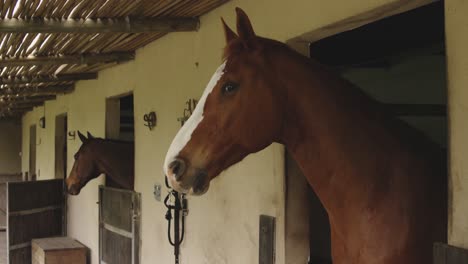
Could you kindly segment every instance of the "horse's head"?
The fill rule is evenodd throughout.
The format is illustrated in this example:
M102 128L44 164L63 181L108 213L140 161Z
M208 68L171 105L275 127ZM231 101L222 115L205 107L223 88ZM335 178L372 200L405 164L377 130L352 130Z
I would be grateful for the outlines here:
M79 137L83 143L78 151L74 156L75 161L69 176L66 180L67 189L69 194L78 195L83 187L91 180L99 176L100 173L95 163L95 159L91 145L94 138L88 131L88 139L82 134L78 131Z
M201 195L207 191L211 180L217 176L225 169L241 160L249 154L261 150L277 140L281 129L281 112L276 106L280 105L281 96L274 87L280 85L270 71L271 65L267 50L276 42L256 36L248 17L241 9L237 8L237 34L232 31L222 19L227 44L225 49L224 62L219 67L209 82L191 117L180 130L174 139L165 158L164 171L169 182L173 188L180 192Z

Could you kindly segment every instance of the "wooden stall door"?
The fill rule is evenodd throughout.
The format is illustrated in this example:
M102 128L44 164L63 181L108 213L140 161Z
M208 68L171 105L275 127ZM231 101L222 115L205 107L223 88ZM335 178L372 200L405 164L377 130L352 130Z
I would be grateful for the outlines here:
M441 243L435 243L434 246L434 259L433 263L436 264L468 264L468 249L465 249L456 247Z
M132 191L100 186L99 199L99 223L100 263L105 264L139 264L140 256L139 252L140 230L140 206L141 194Z
M58 179L54 180L29 182L9 182L6 184L7 208L7 242L8 264L20 264L31 263L31 240L34 238L40 238L58 236L63 236L64 202L64 197L63 180Z

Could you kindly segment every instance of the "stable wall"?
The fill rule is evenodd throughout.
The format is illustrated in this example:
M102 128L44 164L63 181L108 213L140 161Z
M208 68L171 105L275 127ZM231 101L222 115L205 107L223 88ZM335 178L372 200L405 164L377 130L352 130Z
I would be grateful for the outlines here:
M372 0L339 1L301 0L285 2L280 0L260 1L239 0L230 2L202 17L200 31L190 33L172 33L137 51L136 60L100 72L97 80L78 82L74 93L45 104L45 108L38 108L23 117L23 146L29 142L28 127L39 120L44 113L48 121L45 129L38 128L37 167L40 172L39 179L54 178L54 116L67 112L69 130L89 131L96 136L105 136L105 98L133 91L135 106L135 145L136 191L142 193L142 227L141 263L173 263L173 250L167 240L167 224L164 218L166 209L161 202L156 202L153 197L153 184L165 184L162 169L163 160L170 143L181 125L177 120L182 114L185 101L190 98L199 98L210 77L221 62L221 53L224 46L224 38L219 17L223 16L230 25L234 27L235 7L240 6L249 14L257 34L285 41L341 20L373 10L381 15L382 9L391 12L401 10L400 5L408 1ZM207 263L211 264L232 263L258 263L258 223L260 214L275 216L277 220L276 251L276 263L285 263L285 209L284 148L276 144L265 150L251 156L224 173L212 183L210 191L202 197L190 197L185 239L181 251L181 263ZM103 183L102 176L87 185L78 197L69 197L68 224L68 235L86 244L91 250L92 264L98 264L98 185ZM158 126L150 132L143 124L143 114L153 110L158 114ZM77 140L68 140L68 169L72 167L74 155L81 143ZM28 149L23 147L23 171L28 167Z
M465 248L468 248L468 165L467 159L468 155L468 121L467 117L468 111L468 49L468 16L466 15L468 11L468 2L460 0L445 0L446 20L447 61L448 79L449 126L450 135L449 137L450 157L449 207L449 226L448 235L450 244Z
M4 175L19 174L21 171L21 160L20 156L21 148L21 123L16 121L0 121L0 175Z

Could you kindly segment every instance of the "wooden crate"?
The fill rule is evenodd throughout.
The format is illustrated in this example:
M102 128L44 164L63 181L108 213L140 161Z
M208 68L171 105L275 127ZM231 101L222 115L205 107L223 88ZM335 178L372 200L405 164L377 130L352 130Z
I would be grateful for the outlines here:
M32 246L32 264L65 264L63 263L72 264L86 264L86 254L87 250L85 246L77 241L71 238L65 237L52 237L54 238L33 239L31 244Z

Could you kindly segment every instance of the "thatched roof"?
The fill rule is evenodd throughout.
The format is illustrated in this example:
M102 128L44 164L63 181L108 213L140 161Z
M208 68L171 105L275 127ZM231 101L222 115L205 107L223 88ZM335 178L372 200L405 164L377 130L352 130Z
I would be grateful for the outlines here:
M198 17L229 0L199 0L195 1L179 0L13 0L0 0L0 117L18 117L47 100L54 99L56 95L73 91L73 83L78 80L97 78L98 71L124 61L133 59L135 50L173 31L190 31L197 30L199 25Z

